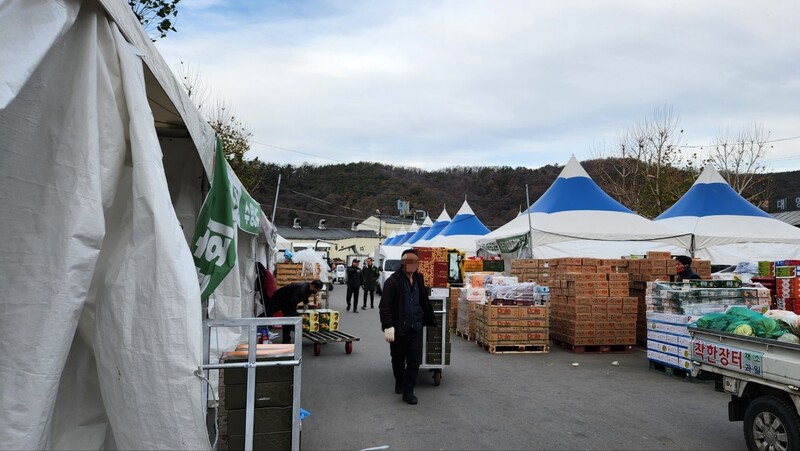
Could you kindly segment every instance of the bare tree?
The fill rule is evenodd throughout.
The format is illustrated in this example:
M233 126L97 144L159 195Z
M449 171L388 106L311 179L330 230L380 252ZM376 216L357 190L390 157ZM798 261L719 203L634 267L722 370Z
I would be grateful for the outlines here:
M199 110L202 111L208 101L209 93L200 73L198 66L188 64L181 60L175 70L178 79L188 96Z
M680 127L680 118L674 114L672 108L665 106L654 110L652 117L646 118L622 132L615 146L607 157L611 159L600 167L601 175L600 180L610 195L629 208L646 217L655 217L675 203L691 184L696 176L696 155L686 155L681 146L681 140L683 131ZM595 151L595 156L602 156Z
M769 192L771 188L768 178L762 175L766 172L765 157L768 151L772 147L769 143L770 132L765 130L761 124L756 123L743 129L736 133L732 133L727 129L719 131L712 144L709 160L714 163L731 187L744 197L752 201L761 201Z

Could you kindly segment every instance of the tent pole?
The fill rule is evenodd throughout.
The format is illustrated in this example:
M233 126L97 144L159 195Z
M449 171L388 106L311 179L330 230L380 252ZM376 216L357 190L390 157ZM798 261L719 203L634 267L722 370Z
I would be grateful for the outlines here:
M526 214L528 218L529 230L529 241L530 257L532 258L534 257L533 252L533 248L532 243L533 239L532 234L532 227L530 213L528 210L530 208L529 189L528 184L525 185L526 191L526 205L529 205L526 209Z
M281 175L279 172L278 177L276 192L275 197L273 205L273 209L271 217L271 220L272 224L275 224L275 219L277 204L279 193L281 181Z

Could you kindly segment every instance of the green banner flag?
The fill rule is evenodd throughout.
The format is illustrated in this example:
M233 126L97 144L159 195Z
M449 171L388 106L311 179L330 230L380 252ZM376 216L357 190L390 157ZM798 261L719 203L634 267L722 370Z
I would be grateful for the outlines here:
M489 252L497 254L504 253L511 253L520 250L528 244L528 234L521 235L497 239L487 242L481 244L481 247Z
M197 222L194 236L192 240L194 261L198 275L203 300L207 299L229 272L236 263L236 222L234 216L234 202L229 175L227 162L222 149L221 141L217 138L215 160L211 187L202 206Z
M238 228L244 232L253 235L258 235L260 232L261 209L259 204L254 200L244 188L238 179L227 161L225 163L228 173L231 189L232 205L234 209L233 216Z

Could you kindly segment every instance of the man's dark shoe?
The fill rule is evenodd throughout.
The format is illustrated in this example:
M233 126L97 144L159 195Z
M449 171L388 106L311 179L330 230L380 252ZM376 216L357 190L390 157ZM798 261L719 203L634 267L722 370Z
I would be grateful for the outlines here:
M403 401L411 405L415 405L419 402L418 401L417 397L412 393L413 394L404 394L402 400L403 398Z
M353 312L354 313L358 313L358 309L354 309Z

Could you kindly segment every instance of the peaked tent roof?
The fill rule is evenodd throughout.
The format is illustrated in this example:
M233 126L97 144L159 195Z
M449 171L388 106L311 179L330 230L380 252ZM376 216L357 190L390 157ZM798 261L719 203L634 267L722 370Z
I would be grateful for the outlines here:
M419 241L429 240L439 234L452 220L444 207L442 212L431 227L427 234L418 240Z
M406 242L406 244L413 244L420 240L430 229L433 224L433 222L428 215L422 225Z
M425 240L422 244L427 246L456 248L469 253L473 253L477 250L477 246L475 242L476 238L486 235L489 231L474 213L466 200L451 221L438 235L431 239Z
M386 239L383 244L386 245L391 245L391 242L396 239L397 235L397 232L392 232Z
M632 253L639 254L651 250L665 250L673 252L686 252L691 242L690 237L641 217L619 203L602 191L586 172L573 155L558 177L543 195L526 210L527 214L520 215L503 226L478 239L478 244L492 252L515 252L527 245L528 233L532 232L534 256L546 258L579 255L586 257L615 258Z
M390 245L397 245L403 238L407 232L407 230L404 225L396 234L396 236L392 239L388 240L385 244Z
M751 204L734 190L710 163L688 191L670 208L655 219L656 223L665 225L679 232L694 234L694 253L696 257L706 258L721 264L734 264L742 261L777 260L800 258L800 229L778 220Z
M407 232L394 244L397 245L402 245L406 243L419 229L419 227L416 222L416 220L414 220L414 221Z

